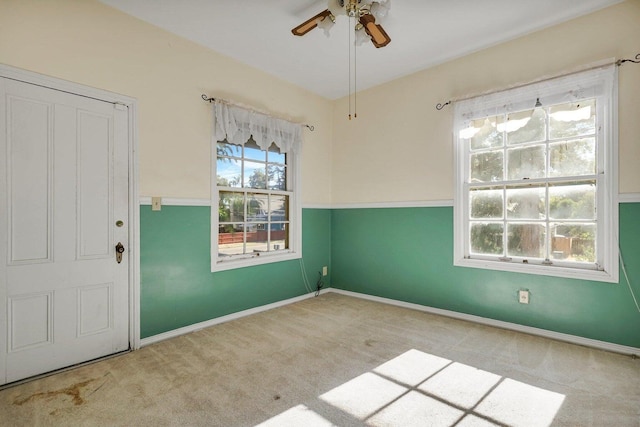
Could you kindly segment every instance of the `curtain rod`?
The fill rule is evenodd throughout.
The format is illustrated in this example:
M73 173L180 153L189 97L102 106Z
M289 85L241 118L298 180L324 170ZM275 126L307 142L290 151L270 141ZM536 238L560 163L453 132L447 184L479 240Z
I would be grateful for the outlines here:
M635 59L620 59L616 61L601 63L597 65L578 70L549 77L522 84L518 84L514 86L496 90L495 90L486 94L499 92L503 90L507 90L514 89L530 85L531 84L539 83L562 77L563 77L582 72L592 70L614 64L620 66L627 62L638 64L640 64L640 54L636 54ZM435 107L438 111L442 110L444 107L453 103L470 99L480 96L485 94L476 94L478 95L469 96L462 98L455 98L443 103L438 103Z
M207 95L206 94L202 94L201 97L203 100L208 102L211 103L217 100L213 97L207 97ZM312 125L306 124L302 124L302 126L306 127L311 131L313 132L314 130L314 126ZM262 113L260 114L264 114L266 113Z

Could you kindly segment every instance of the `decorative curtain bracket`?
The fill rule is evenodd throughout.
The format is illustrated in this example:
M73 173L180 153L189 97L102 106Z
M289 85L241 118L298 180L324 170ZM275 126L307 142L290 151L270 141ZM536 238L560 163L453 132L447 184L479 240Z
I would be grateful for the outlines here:
M442 103L438 103L435 108L439 111L443 109L446 106L451 104L452 103L451 99L443 104Z
M623 64L627 62L631 62L636 64L640 64L640 54L638 54L635 56L635 60L629 59L621 59L616 61L615 63L617 66L621 66Z
M210 103L212 103L216 101L216 98L212 97L208 97L206 94L202 94L201 97L204 101L206 101ZM306 124L302 124L302 126L306 127L311 131L313 132L315 129L313 125Z

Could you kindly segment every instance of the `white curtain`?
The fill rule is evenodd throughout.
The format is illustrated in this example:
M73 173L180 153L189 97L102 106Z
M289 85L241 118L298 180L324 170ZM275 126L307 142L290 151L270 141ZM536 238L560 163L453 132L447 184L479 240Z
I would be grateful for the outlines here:
M572 102L577 99L595 97L605 93L612 93L614 86L614 81L618 68L612 64L593 69L532 83L514 88L482 95L472 98L454 102L454 111L458 130L468 126L469 122L477 118L524 110L533 109L538 98L542 104L555 104L563 102Z
M274 143L279 148L281 153L299 151L302 137L302 125L237 106L217 99L214 104L214 136L216 141L225 140L234 145L244 145L251 136L261 149L266 150Z

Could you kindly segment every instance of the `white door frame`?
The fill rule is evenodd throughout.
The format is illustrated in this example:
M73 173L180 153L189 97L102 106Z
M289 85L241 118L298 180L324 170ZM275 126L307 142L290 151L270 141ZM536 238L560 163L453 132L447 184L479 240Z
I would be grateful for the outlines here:
M103 101L120 104L128 107L128 142L129 164L129 246L128 250L130 263L129 280L129 347L133 350L140 349L140 259L139 255L140 245L140 208L138 194L138 162L137 99L116 93L79 84L6 65L0 63L0 77L11 79Z

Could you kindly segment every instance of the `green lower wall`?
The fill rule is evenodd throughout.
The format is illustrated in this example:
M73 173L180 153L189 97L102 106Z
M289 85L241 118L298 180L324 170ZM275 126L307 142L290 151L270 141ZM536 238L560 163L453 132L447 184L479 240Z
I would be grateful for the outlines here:
M617 284L458 267L453 267L453 209L449 207L431 208L345 209L332 211L332 287L357 292L515 323L640 348L640 317L621 271L621 282ZM640 203L620 204L620 243L632 285L640 298ZM530 305L518 304L517 289L530 289Z
M299 260L289 261L214 273L210 271L210 207L163 206L161 211L151 211L151 206L141 206L141 245L140 252L141 294L141 337L144 338L185 326L244 310L299 296L306 293L300 267ZM316 283L319 269L326 265L331 273L331 211L320 209L303 209L303 250L304 264L312 286ZM329 276L323 280L327 286L331 280Z
M621 271L621 282L617 284L457 267L453 267L453 210L449 207L431 208L347 209L303 209L303 246L304 264L313 285L319 270L326 264L331 275L325 279L326 286L413 303L640 348L640 317ZM165 206L158 212L152 212L149 206L141 206L141 334L143 338L229 314L306 294L298 260L214 273L210 273L210 211L208 207L187 207ZM640 203L620 204L620 243L632 286L640 298ZM530 289L530 305L517 303L517 289Z

